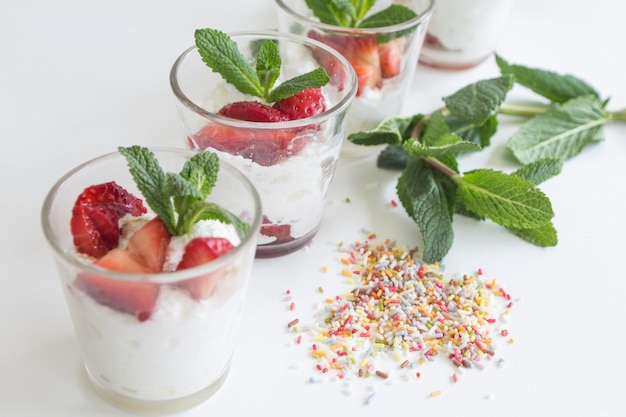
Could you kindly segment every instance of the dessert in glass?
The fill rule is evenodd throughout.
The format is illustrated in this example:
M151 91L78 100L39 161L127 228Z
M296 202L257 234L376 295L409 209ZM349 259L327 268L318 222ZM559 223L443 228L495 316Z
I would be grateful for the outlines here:
M71 170L52 187L43 204L41 217L44 234L50 244L91 385L104 398L118 407L138 412L153 413L176 412L196 405L210 397L226 380L232 359L262 216L260 199L253 185L240 171L208 153L199 154L186 149L129 147L91 160Z
M308 37L327 44L342 53L355 69L359 82L359 88L347 121L347 134L373 129L387 117L402 114L406 95L410 91L420 51L434 4L434 0L381 0L366 2L351 1L341 2L349 11L332 9L333 2L314 0L274 0L277 6L279 27L282 31ZM346 140L342 154L349 156L365 156L377 153L378 147L368 146L357 146Z
M320 228L328 193L345 135L345 119L357 90L356 74L343 56L328 46L307 38L274 32L242 32L229 34L213 29L200 29L195 32L196 44L182 53L171 68L170 80L184 132L184 140L189 148L200 151L209 149L239 169L251 180L261 197L263 208L263 220L259 234L256 256L261 258L287 255L309 244ZM220 48L226 44L227 55Z
M437 0L436 5L429 24L426 38L419 59L421 63L438 68L452 70L462 70L471 68L485 61L495 50L506 24L513 4L513 0Z

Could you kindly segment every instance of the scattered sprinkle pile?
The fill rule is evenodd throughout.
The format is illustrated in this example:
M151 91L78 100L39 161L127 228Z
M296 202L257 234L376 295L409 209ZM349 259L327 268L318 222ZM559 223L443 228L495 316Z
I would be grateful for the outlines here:
M308 331L311 337L310 353L316 362L315 367L321 373L335 372L338 378L375 376L384 379L389 377L388 372L376 368L376 359L383 357L397 359L399 368L411 370L414 366L444 355L458 368L482 368L484 361L489 360L495 355L495 337L507 338L506 319L513 304L511 296L493 280L486 282L480 269L473 275L455 279L444 278L438 265L423 264L412 258L416 251L402 249L389 239L375 244L376 235L370 233L364 242L356 242L349 247L340 246L343 278L355 287L351 292L332 298L326 298L313 326L298 328L298 318L288 324L289 331L299 333ZM501 300L499 316L492 312L491 302L496 297ZM302 334L297 334L296 344L302 344ZM457 383L458 377L455 372L451 379ZM419 378L422 374L413 370L413 375Z

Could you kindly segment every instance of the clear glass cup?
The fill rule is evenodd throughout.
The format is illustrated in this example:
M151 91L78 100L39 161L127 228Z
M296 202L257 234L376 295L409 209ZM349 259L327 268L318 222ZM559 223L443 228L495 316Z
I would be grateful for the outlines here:
M377 0L369 14L382 10L393 4L400 4L413 10L419 16L404 23L383 27L367 29L348 28L321 23L312 13L304 0L274 0L277 7L279 28L281 31L314 38L326 42L343 53L356 67L360 85L349 116L346 129L348 134L375 128L386 117L402 114L406 96L411 90L411 84L415 74L416 66L434 4L434 0ZM360 157L378 153L381 147L371 146L357 146L346 140L342 154L351 157ZM364 55L355 51L364 46L368 52ZM396 39L388 42L384 37L392 37ZM387 55L393 56L393 60L382 56Z
M261 201L253 185L240 171L222 161L215 187L207 199L229 210L251 225L248 233L234 249L210 263L180 271L141 275L117 272L97 267L76 252L70 228L72 208L79 194L88 186L113 180L136 196L141 196L132 179L123 156L117 152L93 159L71 170L52 187L44 202L41 214L42 228L52 251L82 354L85 368L92 386L104 398L118 407L144 413L176 412L197 405L215 393L226 380L230 367L254 256L257 236L261 221ZM130 314L105 305L85 289L81 282L87 276L106 281L106 285L128 285L128 290L152 288L159 293L150 317ZM151 149L165 171L180 172L184 162L195 153L184 149ZM195 279L212 279L215 286L209 297L195 300L178 287L178 283Z
M486 60L495 50L506 25L514 0L437 0L434 11L429 24L427 35L419 58L419 62L432 67L450 70L462 70L474 67Z
M345 119L356 92L357 83L355 73L345 58L324 44L303 37L275 32L241 32L228 35L236 42L241 53L251 61L255 58L256 46L263 40L273 40L279 44L282 60L281 75L276 84L319 67L318 59L333 67L329 72L330 80L322 89L326 102L325 111L312 117L282 122L248 122L217 115L222 106L236 101L260 99L243 95L205 64L195 46L189 48L178 57L171 70L170 83L175 96L186 143L193 150L211 149L246 174L260 194L263 206L263 223L260 230L256 256L262 258L286 255L306 246L319 230L329 190L345 135Z

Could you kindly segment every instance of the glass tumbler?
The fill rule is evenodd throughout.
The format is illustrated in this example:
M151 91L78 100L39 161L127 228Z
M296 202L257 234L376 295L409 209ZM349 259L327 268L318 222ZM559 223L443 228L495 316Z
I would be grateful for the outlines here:
M302 248L314 238L321 224L329 190L345 135L346 117L355 95L357 85L355 73L344 57L326 45L304 37L270 31L266 32L242 32L229 34L243 56L251 62L255 60L258 46L262 41L271 40L278 44L282 59L281 73L275 85L322 66L321 61L326 67L330 80L322 89L326 109L315 116L281 122L249 122L221 116L217 113L225 105L233 102L260 99L242 94L203 62L196 46L189 47L176 60L171 70L170 81L182 125L186 145L193 150L213 150L222 158L240 169L253 182L261 197L263 208L263 221L259 235L256 256L260 258L283 256Z
M98 267L76 251L70 226L73 204L84 189L92 185L114 181L137 197L141 196L129 172L126 159L117 151L91 160L71 170L52 187L43 204L41 215L43 232L51 248L81 351L85 368L92 386L104 398L118 407L142 413L163 413L184 410L202 402L218 390L227 378L232 358L254 257L257 236L261 221L261 205L259 196L251 182L237 169L221 160L217 183L207 200L220 205L250 225L246 235L240 237L240 244L226 254L206 264L174 272L148 273L124 273ZM179 172L194 152L185 149L155 148L153 152L165 171ZM122 308L106 298L106 289L119 291L129 297L140 297L145 293L157 298L149 310ZM212 290L207 296L200 298L190 296L179 284L194 282L210 283ZM95 292L86 284L95 282L102 293Z

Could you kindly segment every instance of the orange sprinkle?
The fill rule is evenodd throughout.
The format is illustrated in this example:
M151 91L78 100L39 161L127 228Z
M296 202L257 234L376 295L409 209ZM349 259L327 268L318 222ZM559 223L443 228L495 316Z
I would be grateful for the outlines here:
M351 271L346 269L343 269L341 273L344 276L352 278L353 275Z
M341 258L340 260L343 264L348 265L350 265L350 263L349 259L345 258Z
M442 394L442 390L436 390L438 391L434 391L429 394L429 397L432 398L440 396Z

